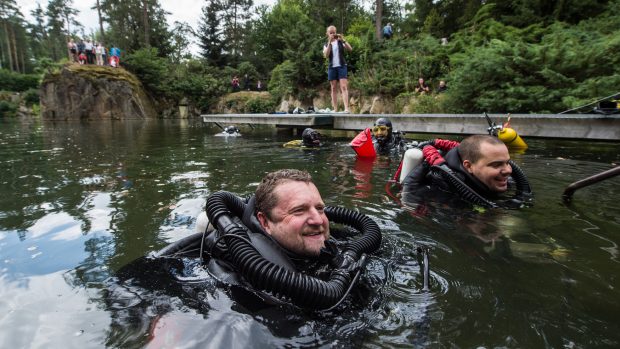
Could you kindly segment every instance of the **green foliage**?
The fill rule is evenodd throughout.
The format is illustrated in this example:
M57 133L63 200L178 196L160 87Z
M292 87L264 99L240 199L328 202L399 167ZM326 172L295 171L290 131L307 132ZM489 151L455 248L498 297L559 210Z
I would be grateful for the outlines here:
M439 41L429 36L424 36L419 39L400 40L396 39L384 42L383 48L375 52L369 51L360 58L360 66L351 81L352 87L359 90L364 94L381 94L391 96L396 96L404 92L413 92L419 76L429 80L435 77L447 75L448 65L447 47L440 45Z
M25 91L22 97L22 99L26 105L27 106L32 106L36 104L39 104L40 98L38 89L30 89L26 91Z
M479 24L478 29L487 34L487 42L481 47L464 46L464 37L476 38L480 33L472 33L457 39L455 46L462 47L462 51L451 56L453 69L449 78L451 83L445 106L449 111L460 112L490 111L495 112L560 112L586 103L592 100L617 93L620 80L620 19L618 14L610 13L574 26L558 23L545 28L537 26L520 29L503 25L491 19Z
M0 100L0 117L14 117L18 106L8 101L2 100Z
M0 90L12 91L19 92L25 91L34 88L38 88L39 84L39 76L35 74L21 74L10 71L4 69L0 69Z
M254 98L247 101L246 106L246 112L251 113L264 113L273 112L276 107L276 102L272 99Z
M124 63L128 70L135 74L145 87L152 93L159 96L164 96L168 91L169 76L168 73L169 72L167 60L158 56L158 52L156 48L144 48L126 56Z
M233 75L232 70L228 69L221 69L208 65L206 60L188 60L184 64L179 66L174 75L169 82L169 86L170 96L178 100L183 98L187 98L191 105L196 107L202 111L207 112L211 105L216 103L218 98L228 92L229 81L228 76Z
M292 95L296 92L295 83L298 73L295 64L288 60L287 60L274 68L271 75L271 78L268 85L269 91L275 98L280 99L288 95Z

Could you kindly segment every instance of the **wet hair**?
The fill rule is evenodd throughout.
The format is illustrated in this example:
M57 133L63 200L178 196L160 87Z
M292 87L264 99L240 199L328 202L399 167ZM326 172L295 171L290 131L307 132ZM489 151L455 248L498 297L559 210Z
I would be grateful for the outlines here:
M494 145L504 145L504 143L499 139L493 136L487 135L474 135L466 138L461 142L458 148L462 160L468 160L473 163L477 162L482 156L480 149L482 143L488 143Z
M255 193L255 202L256 212L263 212L270 221L271 219L271 212L278 202L278 198L274 192L277 186L287 181L297 181L307 183L312 183L312 178L308 172L295 169L283 169L269 173L264 177L258 186Z

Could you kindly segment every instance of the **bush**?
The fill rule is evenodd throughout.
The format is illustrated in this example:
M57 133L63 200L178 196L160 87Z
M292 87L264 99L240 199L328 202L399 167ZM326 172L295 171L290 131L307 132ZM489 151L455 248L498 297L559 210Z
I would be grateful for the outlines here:
M269 91L276 99L280 99L286 96L294 94L295 90L294 88L298 73L294 64L290 61L287 60L274 68L272 72L269 84Z
M3 69L0 69L0 90L12 91L17 92L21 92L39 87L39 76L34 74L22 74Z
M127 56L124 63L128 70L132 72L140 80L147 90L158 96L165 96L169 90L169 82L170 78L167 60L158 56L158 52L156 48L145 48L136 51L133 53Z
M17 109L17 105L14 104L10 102L4 100L0 100L0 117L10 117L15 116L15 113Z
M39 90L35 89L29 89L23 94L22 98L24 102L27 106L31 106L37 104L39 104L40 101Z
M267 113L275 111L276 105L275 101L272 99L256 98L248 100L246 104L246 108L245 112L250 113Z

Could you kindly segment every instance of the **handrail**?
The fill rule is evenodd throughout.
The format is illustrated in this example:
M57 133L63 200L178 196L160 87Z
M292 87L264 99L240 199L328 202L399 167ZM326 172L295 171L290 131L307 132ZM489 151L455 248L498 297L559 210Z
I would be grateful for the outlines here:
M572 196L575 191L579 189L599 182L604 180L615 176L620 175L620 165L613 168L583 179L575 182L566 187L562 195L564 202L569 202L572 200Z
M591 103L587 104L581 106L566 110L562 112L561 112L557 114L562 114L579 109L595 104L601 101L609 99L618 96L616 95L620 95L620 93L617 92L617 93L611 95L597 100Z

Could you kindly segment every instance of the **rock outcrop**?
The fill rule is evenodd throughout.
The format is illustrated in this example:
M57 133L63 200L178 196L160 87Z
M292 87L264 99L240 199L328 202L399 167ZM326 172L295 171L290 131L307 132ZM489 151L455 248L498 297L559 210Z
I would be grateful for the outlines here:
M41 114L43 118L48 119L68 120L73 119L114 119L137 118L152 118L157 116L153 102L147 95L138 79L132 74L121 68L89 65L68 64L63 67L59 73L46 75L41 86Z

